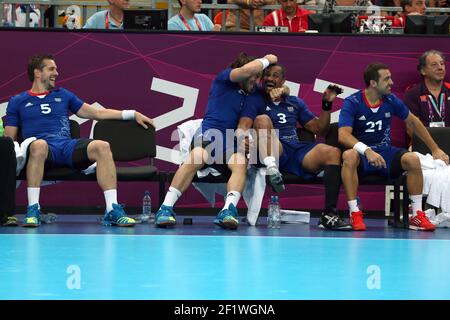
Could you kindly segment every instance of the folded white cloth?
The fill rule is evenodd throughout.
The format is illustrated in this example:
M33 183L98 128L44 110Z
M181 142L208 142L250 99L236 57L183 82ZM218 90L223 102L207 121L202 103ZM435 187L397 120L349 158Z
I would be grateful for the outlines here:
M441 209L446 212L450 212L450 166L448 166L441 160L436 160L429 154L424 155L417 152L414 153L419 157L423 174L423 194L427 196L427 203L433 206Z
M30 137L26 139L19 145L17 141L14 142L16 157L16 176L18 176L22 170L25 165L27 157L27 152L28 148L31 143L32 142L36 140L36 137Z
M81 171L86 175L87 175L95 173L96 171L97 162L94 163L87 168Z

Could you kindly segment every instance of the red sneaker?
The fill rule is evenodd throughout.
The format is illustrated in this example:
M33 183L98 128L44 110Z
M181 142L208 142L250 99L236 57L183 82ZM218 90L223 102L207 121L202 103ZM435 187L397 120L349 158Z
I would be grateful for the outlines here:
M356 212L353 212L351 213L350 222L352 226L353 230L360 231L365 231L366 229L366 225L364 224L363 217L363 213L360 211Z
M423 211L418 210L416 215L411 218L409 224L409 228L413 230L432 231L436 230L435 229L435 225L431 223L427 216L426 215Z

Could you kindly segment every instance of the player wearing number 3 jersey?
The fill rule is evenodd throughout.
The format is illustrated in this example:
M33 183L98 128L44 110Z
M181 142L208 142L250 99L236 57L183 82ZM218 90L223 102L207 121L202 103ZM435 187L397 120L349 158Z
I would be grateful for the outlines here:
M393 83L388 66L380 63L373 63L368 66L364 73L366 88L345 99L339 118L339 142L346 147L351 148L343 153L342 179L350 208L350 220L354 230L366 230L363 220L363 214L359 208L356 200L358 185L358 174L362 176L373 174L388 178L398 178L405 170L407 174L407 185L412 203L413 215L410 221L410 229L431 231L435 229L422 210L422 198L423 178L419 158L414 153L392 146L390 138L392 117L396 116L403 120L430 148L435 159L443 159L448 165L448 157L437 145L419 119L410 112L403 102L390 92Z

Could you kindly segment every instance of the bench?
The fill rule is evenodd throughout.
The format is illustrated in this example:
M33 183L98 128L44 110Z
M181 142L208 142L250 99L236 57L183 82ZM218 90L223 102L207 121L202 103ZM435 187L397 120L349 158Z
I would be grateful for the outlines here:
M113 156L115 162L125 162L146 160L149 164L137 166L118 166L116 163L117 181L150 181L159 183L159 204L162 203L164 195L164 183L165 175L156 168L153 163L156 156L155 129L152 127L145 129L134 121L112 120L101 120L96 123L94 129L93 138L99 140L107 141L110 145ZM97 181L96 174L91 174L87 175L77 170L70 168L52 168L45 171L43 180L52 181ZM80 138L80 125L75 121L70 119L70 130L72 138ZM25 167L17 178L17 180L26 180L26 170Z

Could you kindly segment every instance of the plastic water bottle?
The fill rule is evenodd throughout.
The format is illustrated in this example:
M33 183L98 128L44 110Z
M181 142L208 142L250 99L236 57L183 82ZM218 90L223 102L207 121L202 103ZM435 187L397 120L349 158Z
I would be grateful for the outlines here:
M276 229L280 228L281 224L281 213L278 198L278 196L271 196L271 198L268 209L268 228L272 228Z
M147 221L152 222L151 220L152 216L151 209L151 199L150 194L148 190L146 190L143 199L142 211L141 220L142 222L146 222ZM154 220L154 214L153 216L153 222Z

